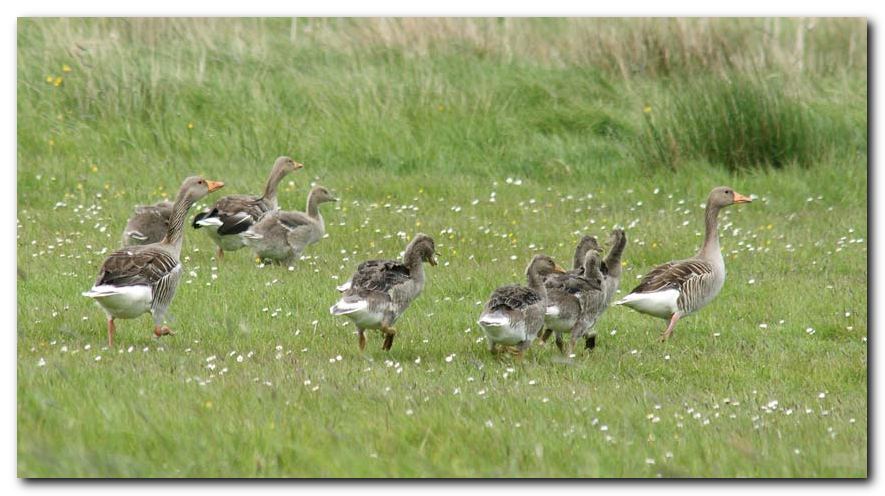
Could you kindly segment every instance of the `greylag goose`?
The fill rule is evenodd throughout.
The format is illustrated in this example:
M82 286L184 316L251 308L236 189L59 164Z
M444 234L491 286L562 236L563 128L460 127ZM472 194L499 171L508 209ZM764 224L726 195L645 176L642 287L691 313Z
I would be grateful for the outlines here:
M583 266L585 257L588 251L593 250L599 251L599 244L594 236L584 235L579 241L576 247L573 259L573 268L567 272L567 274L582 275L584 268ZM539 344L544 345L554 330L548 327L539 332ZM561 346L561 342L557 342L557 346ZM545 316L545 321L548 319Z
M269 259L276 263L289 264L298 259L306 247L319 241L325 233L324 221L317 208L321 203L338 201L326 188L317 185L309 193L305 212L275 210L267 213L247 230L241 234L245 242L260 259Z
M135 212L128 221L122 236L122 246L151 244L160 241L167 232L169 220L171 216L173 204L167 200L163 200L152 205L141 205L135 207Z
M436 266L434 239L429 236L418 233L407 246L402 261L384 260L371 260L360 264L350 281L350 285L337 303L330 308L331 315L342 315L351 319L357 328L359 349L363 352L366 344L365 329L380 329L385 336L382 349L390 350L396 333L395 322L422 291L425 285L424 261Z
M611 231L609 236L608 243L610 246L609 251L604 260L601 267L601 271L603 275L603 288L605 295L605 302L606 308L611 302L613 297L618 290L622 270L621 259L627 242L626 235L623 229L617 228Z
M238 234L245 231L265 213L278 208L277 197L277 186L286 174L300 169L304 166L288 157L283 156L276 159L266 183L264 192L261 196L253 195L231 195L220 198L211 206L195 216L192 226L196 229L204 228L217 246L217 259L221 260L225 251L232 251L237 250L245 246L243 237Z
M83 295L94 299L106 312L108 320L108 345L112 347L115 331L115 318L130 319L151 312L155 325L154 332L157 337L173 333L167 326L162 325L164 316L173 297L183 268L179 259L181 250L183 226L188 210L195 202L223 186L222 182L206 180L201 177L189 177L183 183L177 195L169 225L165 236L159 243L126 247L109 254L103 263L93 287Z
M724 263L720 248L718 232L718 214L722 208L738 203L748 203L752 201L749 197L739 194L729 187L717 187L712 190L707 200L705 212L705 235L703 245L694 257L683 260L667 262L652 269L628 295L614 304L625 305L637 311L660 318L669 320L669 324L660 337L663 342L672 335L675 326L679 319L701 309L713 300L723 287L726 275Z
M498 345L516 347L516 356L521 358L543 327L545 311L547 304L547 294L544 278L553 273L565 273L550 257L543 255L535 255L526 269L527 286L511 285L500 287L493 291L478 320L479 326L484 330L490 352L496 354Z
M584 335L587 349L592 349L595 345L595 331L592 331L596 321L605 309L605 296L603 288L603 276L600 270L599 253L595 250L588 250L585 255L582 271L579 275L573 271L563 274L554 274L546 279L545 286L547 293L547 305L544 319L546 327L556 333L556 343L559 350L571 358L578 338ZM571 337L567 354L563 348L562 334L567 332ZM591 343L591 331L593 338Z

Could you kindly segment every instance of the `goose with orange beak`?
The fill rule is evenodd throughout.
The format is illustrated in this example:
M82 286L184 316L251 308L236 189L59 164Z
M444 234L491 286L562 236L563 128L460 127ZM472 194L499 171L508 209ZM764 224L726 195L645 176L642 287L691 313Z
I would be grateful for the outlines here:
M224 183L195 176L187 178L183 183L176 197L166 234L160 242L150 244L125 247L110 254L103 263L93 287L82 295L92 298L105 311L108 321L108 346L113 347L115 331L115 318L130 319L150 312L155 323L154 334L158 337L174 333L163 322L167 310L175 293L183 268L180 259L185 218L190 207L205 196L223 187Z
M728 187L717 187L712 190L708 198L705 211L705 236L703 244L697 254L689 259L668 262L654 268L644 276L638 286L614 305L624 305L642 313L668 320L669 324L660 337L663 342L673 334L674 327L680 318L696 312L711 302L718 294L724 285L726 272L718 235L718 214L722 208L735 204L752 202L751 198L740 194Z

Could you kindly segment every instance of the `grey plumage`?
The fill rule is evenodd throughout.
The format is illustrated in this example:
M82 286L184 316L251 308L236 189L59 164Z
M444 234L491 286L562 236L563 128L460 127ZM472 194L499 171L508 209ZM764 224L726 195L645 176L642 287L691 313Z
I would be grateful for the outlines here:
M317 186L310 191L305 212L275 210L267 213L257 222L242 234L245 244L250 247L259 258L282 264L292 264L300 257L306 247L317 242L323 238L325 231L324 218L320 215L318 206L323 203L338 201L325 187Z
M609 236L609 251L602 263L601 270L603 277L603 288L605 295L606 306L610 305L611 302L618 289L622 270L621 260L627 241L626 235L623 229L616 228L612 230Z
M725 267L719 243L718 228L718 214L721 209L736 203L747 203L752 201L749 197L743 196L727 187L718 187L713 189L708 197L705 212L705 235L703 244L695 256L689 259L669 262L657 266L644 276L636 288L616 303L653 316L669 319L669 323L661 338L665 340L671 336L677 321L682 317L698 311L714 299L724 285L725 277Z
M349 317L355 324L358 332L360 350L365 349L365 329L379 329L386 335L382 349L389 350L397 330L392 326L424 289L425 283L424 261L436 266L434 239L426 235L418 234L407 246L402 261L388 260L375 260L362 263L352 277L350 286L342 295L339 301L329 309L331 314Z
M500 287L493 291L479 316L478 323L485 333L489 350L493 353L497 353L497 346L515 346L517 355L521 357L543 327L547 301L547 293L544 280L550 273L565 273L550 257L543 255L535 255L526 270L527 286L508 285Z
M303 168L302 164L296 162L290 158L283 156L276 160L268 178L262 195L231 195L220 198L211 206L196 215L193 220L192 225L193 229L204 229L218 247L217 255L220 259L225 251L235 251L245 246L244 238L240 234L246 231L265 214L278 208L277 195L278 185L285 175L296 170Z
M580 275L574 272L548 277L545 283L547 291L547 303L545 319L546 326L555 333L557 346L570 357L573 352L577 338L584 337L588 340L588 348L592 348L589 343L591 338L595 341L594 325L606 307L605 296L603 289L603 276L599 269L600 264L599 255L595 250L588 250L585 255L582 271ZM566 332L570 337L568 351L564 351L562 336Z
M133 214L128 220L122 235L122 246L141 245L159 242L167 232L169 220L171 216L173 204L168 201L164 200L151 205L144 205L136 206Z
M126 247L113 252L104 260L91 290L82 294L94 299L105 311L108 316L108 340L111 347L115 330L114 318L133 318L147 312L151 312L155 326L154 331L157 336L172 333L162 323L179 281L182 268L179 258L181 249L183 224L188 210L194 202L224 185L220 182L208 181L200 177L189 177L183 183L173 207L166 233L159 242L146 245Z

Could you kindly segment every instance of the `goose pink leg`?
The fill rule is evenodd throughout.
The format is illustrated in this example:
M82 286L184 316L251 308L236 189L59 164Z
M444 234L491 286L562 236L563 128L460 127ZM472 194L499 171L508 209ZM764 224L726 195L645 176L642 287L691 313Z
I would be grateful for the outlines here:
M108 345L111 349L113 346L114 337L116 328L115 327L114 318L110 318L108 321Z
M661 338L661 342L665 341L670 338L673 333L675 326L681 315L677 312L672 315L668 326L666 330L662 333Z

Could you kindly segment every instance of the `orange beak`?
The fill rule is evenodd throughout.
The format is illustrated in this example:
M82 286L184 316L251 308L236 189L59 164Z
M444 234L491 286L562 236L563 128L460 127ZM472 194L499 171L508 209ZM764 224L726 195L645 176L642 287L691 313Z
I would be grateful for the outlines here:
M557 273L564 273L566 272L562 267L557 264L554 267L554 272Z
M749 203L753 201L750 197L742 195L736 192L734 194L734 203Z
M224 183L220 181L217 181L207 180L208 191L213 192L223 187Z

